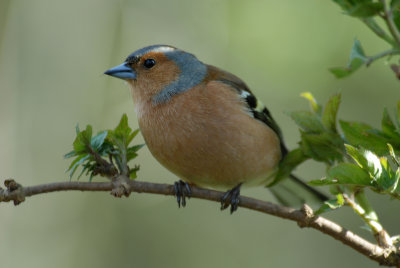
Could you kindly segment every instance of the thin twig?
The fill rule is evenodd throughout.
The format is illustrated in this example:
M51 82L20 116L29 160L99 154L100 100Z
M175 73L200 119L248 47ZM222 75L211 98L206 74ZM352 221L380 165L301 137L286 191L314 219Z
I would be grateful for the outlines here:
M387 25L389 30L394 38L398 48L400 45L400 34L394 22L393 17L393 13L391 9L392 8L389 8L386 0L380 0L383 5L384 13L383 18L385 21Z
M368 17L370 18L365 18L361 19L362 22L379 37L384 40L388 43L394 47L398 45L396 43L386 32L386 31L381 28L372 17Z
M375 61L381 58L383 58L389 56L396 55L400 54L400 50L396 49L391 49L384 51L373 56L368 57L367 62L366 60L366 65L367 67Z
M378 217L375 211L373 210L368 201L363 190L361 190L355 193L355 200L351 199L346 193L343 196L346 202L363 220L372 230L373 234L377 241L379 246L383 248L390 248L394 247L393 242L391 238L387 232L383 227L379 221Z
M362 206L356 203L354 200L347 196L347 194L343 194L343 196L345 200L348 204L364 221L371 229L374 234L376 234L383 230L383 226L379 223L378 218L375 212L373 211L367 211L365 207L366 207L370 208L369 204L367 205ZM360 203L359 199L361 194L359 193L354 194L358 197L359 204ZM364 199L365 201L365 196L363 196ZM364 195L364 193L362 193L362 195Z
M300 227L309 227L320 231L338 240L354 249L360 253L377 262L382 265L400 267L400 256L396 250L385 249L369 242L359 236L335 223L325 218L319 216L315 216L310 208L305 204L302 210L298 210L291 208L247 197L241 195L239 206L297 222ZM75 190L80 191L110 191L114 190L115 184L112 182L67 182L53 183L27 187L23 187L13 181L9 182L7 184L8 189L0 189L0 202L17 201L18 204L27 197L44 193ZM175 193L173 185L143 182L129 180L129 191L133 192L158 194L167 195L175 195ZM219 191L204 189L192 186L192 197L219 202L224 193Z

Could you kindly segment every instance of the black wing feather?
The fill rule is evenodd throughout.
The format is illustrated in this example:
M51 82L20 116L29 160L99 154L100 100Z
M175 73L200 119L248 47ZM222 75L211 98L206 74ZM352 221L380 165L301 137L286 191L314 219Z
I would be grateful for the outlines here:
M288 153L288 151L283 141L282 133L278 125L272 116L269 110L260 102L257 99L252 93L247 86L243 81L236 77L232 80L224 79L219 79L217 80L232 87L237 90L239 95L243 97L249 109L252 113L254 118L260 120L271 128L278 136L280 140L280 143L282 158Z

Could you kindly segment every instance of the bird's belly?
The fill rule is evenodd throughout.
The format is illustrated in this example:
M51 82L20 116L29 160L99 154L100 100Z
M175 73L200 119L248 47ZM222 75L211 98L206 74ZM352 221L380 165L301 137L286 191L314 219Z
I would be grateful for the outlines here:
M269 127L246 114L230 118L225 116L219 117L215 113L212 120L207 119L200 113L191 113L183 115L167 116L160 116L156 118L139 118L140 127L148 148L156 159L164 166L183 180L200 186L221 189L230 189L241 183L245 185L257 185L266 182L277 166L281 157L279 141L276 135ZM181 116L186 118L175 118Z

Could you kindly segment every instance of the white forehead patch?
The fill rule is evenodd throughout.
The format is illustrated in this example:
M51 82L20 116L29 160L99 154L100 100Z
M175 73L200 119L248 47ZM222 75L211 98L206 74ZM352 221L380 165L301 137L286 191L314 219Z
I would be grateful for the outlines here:
M154 52L167 52L174 51L175 49L175 48L167 46L161 46L157 47L151 50Z

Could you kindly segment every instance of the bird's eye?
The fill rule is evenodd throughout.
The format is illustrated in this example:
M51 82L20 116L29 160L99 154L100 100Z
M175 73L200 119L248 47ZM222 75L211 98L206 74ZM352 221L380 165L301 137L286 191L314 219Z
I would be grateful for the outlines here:
M144 62L144 66L147 68L152 68L156 63L157 62L153 59L146 59Z

